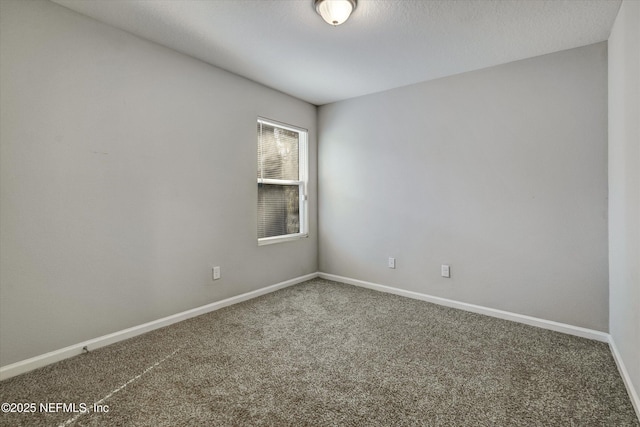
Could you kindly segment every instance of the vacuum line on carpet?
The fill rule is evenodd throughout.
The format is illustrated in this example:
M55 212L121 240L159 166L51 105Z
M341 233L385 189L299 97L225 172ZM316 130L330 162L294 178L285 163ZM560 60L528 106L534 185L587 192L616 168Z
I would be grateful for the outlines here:
M144 375L158 366L165 361L173 356L180 351L180 347L162 359L158 361L152 365L146 368L144 371L130 379L122 385L109 393L101 399L96 402L94 402L93 407L100 405L117 393L123 390L130 384L140 378ZM79 419L83 415L89 414L92 411L88 410L90 411L82 412L60 424L58 427L64 427L69 425L73 423Z

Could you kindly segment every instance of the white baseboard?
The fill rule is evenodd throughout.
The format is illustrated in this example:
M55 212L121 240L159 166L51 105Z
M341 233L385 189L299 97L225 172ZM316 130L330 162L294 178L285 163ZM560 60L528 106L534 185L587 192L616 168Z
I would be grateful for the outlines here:
M326 279L384 292L411 298L476 313L521 323L546 329L595 340L603 342L609 342L609 334L604 332L589 329L534 317L501 310L486 307L420 293L350 278L320 272L319 277Z
M609 344L612 354L617 366L624 383L637 416L640 421L640 397L635 389L624 363L622 358L619 352L612 336L609 336Z
M91 351L129 338L194 317L204 314L266 294L318 277L318 273L312 273L285 281L253 291L219 301L146 323L76 344L11 364L0 367L0 381L80 354L85 346Z
M31 358L8 365L0 367L0 381L80 354L85 346L91 350L106 346L163 327L194 317L261 296L317 277L433 303L454 308L486 315L516 322L608 343L637 415L640 420L640 399L633 385L617 348L611 336L607 333L547 320L429 295L364 281L325 273L312 273L243 294L123 330L86 341Z

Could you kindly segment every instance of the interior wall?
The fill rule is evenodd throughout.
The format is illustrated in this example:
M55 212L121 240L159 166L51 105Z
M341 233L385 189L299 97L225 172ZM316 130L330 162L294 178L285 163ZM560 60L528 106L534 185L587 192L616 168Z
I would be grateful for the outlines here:
M4 365L296 277L317 271L316 146L316 107L83 16L48 1L1 0L0 21L0 174L0 295L0 365ZM308 129L310 138L310 236L307 240L257 247L256 122L258 115ZM222 280L211 281L211 266L221 266Z
M609 46L609 254L610 276L610 333L618 349L636 391L640 393L640 3L633 1L624 1L617 17L608 42Z
M607 46L605 42L326 105L319 108L319 177L320 271L333 274L602 331L608 331L607 193ZM452 278L440 277L440 264L450 264ZM396 269L387 268L388 256L397 258Z

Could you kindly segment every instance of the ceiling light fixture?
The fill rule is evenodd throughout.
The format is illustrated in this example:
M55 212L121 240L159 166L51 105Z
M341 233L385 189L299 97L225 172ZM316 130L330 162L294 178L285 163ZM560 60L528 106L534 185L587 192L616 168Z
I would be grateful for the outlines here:
M316 11L328 24L335 26L339 25L345 22L357 5L357 0L314 0L314 3Z

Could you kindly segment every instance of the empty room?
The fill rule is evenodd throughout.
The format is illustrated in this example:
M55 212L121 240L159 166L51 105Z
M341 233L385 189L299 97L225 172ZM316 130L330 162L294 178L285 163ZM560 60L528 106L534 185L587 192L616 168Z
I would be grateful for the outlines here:
M640 426L640 0L0 0L0 426L146 425L287 426Z

